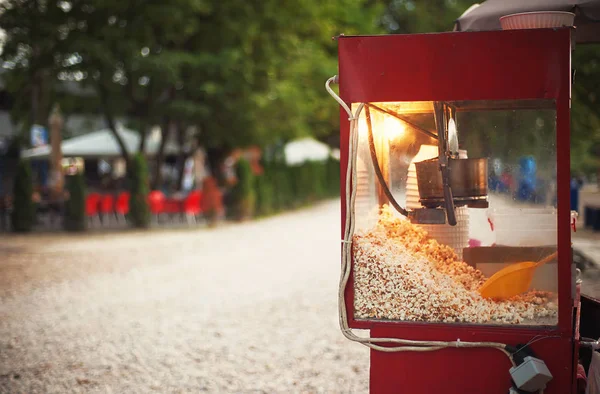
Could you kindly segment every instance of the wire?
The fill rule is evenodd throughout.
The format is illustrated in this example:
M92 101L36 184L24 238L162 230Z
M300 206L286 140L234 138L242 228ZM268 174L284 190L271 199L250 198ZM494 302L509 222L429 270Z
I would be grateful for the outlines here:
M530 345L538 341L545 339L556 338L560 338L560 336L555 336L557 335L552 336L548 336L536 335L528 342L524 345L517 349L515 353L520 351Z
M339 78L336 74L334 76L328 79L325 85L326 89L331 96L343 107L350 117L352 117L352 113L348 105L331 89L330 84L333 83L339 83Z
M406 209L402 208L398 203L388 187L386 182L384 178L378 161L375 147L372 127L372 123L368 104L365 108L365 112L367 121L368 131L368 137L369 149L372 162L375 173L382 188L388 200L395 209L401 214L408 217L408 213Z

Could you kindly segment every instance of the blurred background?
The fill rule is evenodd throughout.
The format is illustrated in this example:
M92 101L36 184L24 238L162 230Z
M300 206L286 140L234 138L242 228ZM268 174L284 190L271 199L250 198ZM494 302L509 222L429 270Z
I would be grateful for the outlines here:
M199 0L179 0L164 4L152 1L122 2L5 0L1 2L0 26L3 30L0 77L0 191L6 211L16 197L15 180L18 169L32 178L37 211L64 211L67 199L62 192L65 181L57 168L72 168L66 174L82 174L82 183L86 192L110 193L116 201L122 192L133 192L131 176L138 168L143 174L136 175L169 206L154 211L183 212L183 200L192 190L202 190L206 181L222 194L211 198L219 211L234 203L239 170L254 178L247 182L255 200L248 208L253 214L264 215L337 194L336 154L339 142L338 109L323 92L323 82L337 71L336 35L436 32L453 30L455 19L471 6L473 1L445 0L412 1L404 0L267 2L245 3ZM597 45L579 45L572 61L577 72L573 95L572 169L575 182L596 181L600 164L600 125L597 104L600 80ZM119 213L128 212L123 195ZM500 138L491 128L489 141ZM241 160L251 171L236 168ZM136 224L145 226L143 217Z
M166 0L0 0L0 392L44 393L83 392L367 392L368 382L368 351L343 339L337 328L337 285L339 266L339 107L324 90L325 80L338 72L335 35L440 32L453 30L455 20L475 2L458 0ZM596 199L600 162L600 45L577 45L572 62L577 72L573 88L571 157L573 199L586 193ZM583 235L577 241L581 266L592 267L599 252L596 235ZM517 191L518 185L498 173L495 187ZM490 128L488 141L494 145L495 131Z

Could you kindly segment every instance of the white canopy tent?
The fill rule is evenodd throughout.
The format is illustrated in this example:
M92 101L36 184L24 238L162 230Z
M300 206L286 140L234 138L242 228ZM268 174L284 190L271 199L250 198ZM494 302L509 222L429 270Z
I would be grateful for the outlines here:
M121 157L121 151L119 145L110 129L102 129L90 133L63 141L61 145L62 155L66 157L101 158ZM121 127L119 127L117 131L130 154L138 152L140 141L140 136L138 132ZM24 150L20 153L22 158L41 159L49 157L51 150L50 145ZM145 153L150 156L156 155L160 145L160 137L156 138L156 134L152 133L147 138L145 149ZM179 152L178 146L168 141L165 147L165 154L175 154Z
M295 140L285 145L284 149L286 161L288 165L296 165L308 161L326 161L332 154L330 147L326 144L311 138L305 138L303 139Z

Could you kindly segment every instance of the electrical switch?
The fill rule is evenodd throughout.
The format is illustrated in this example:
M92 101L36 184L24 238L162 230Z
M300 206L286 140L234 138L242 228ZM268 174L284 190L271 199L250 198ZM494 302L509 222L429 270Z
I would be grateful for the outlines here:
M545 388L547 383L553 378L545 363L540 359L530 356L524 358L522 363L510 369L510 373L513 381L518 389L528 392L536 392Z

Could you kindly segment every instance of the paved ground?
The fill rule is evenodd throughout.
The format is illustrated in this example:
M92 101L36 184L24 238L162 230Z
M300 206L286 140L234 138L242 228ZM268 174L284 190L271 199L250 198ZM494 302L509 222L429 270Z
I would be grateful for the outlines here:
M0 392L37 393L94 392L135 393L161 392L270 393L366 392L368 383L368 350L345 340L339 332L337 320L337 283L339 275L339 215L336 203L328 203L312 209L236 226L227 226L214 230L176 231L71 237L67 236L11 237L0 241Z
M583 293L600 299L600 233L595 233L581 229L573 235L573 245L576 251L583 253L584 257L590 261L591 263L583 273L582 292Z
M344 339L338 330L336 293L339 270L339 216L337 203L326 203L315 208L239 225L230 225L212 230L167 230L138 233L71 235L0 236L0 393L96 393L200 392L223 393L333 393L368 392L368 350ZM600 246L596 236L580 231L575 244L600 262ZM589 288L596 291L598 280L591 279Z

